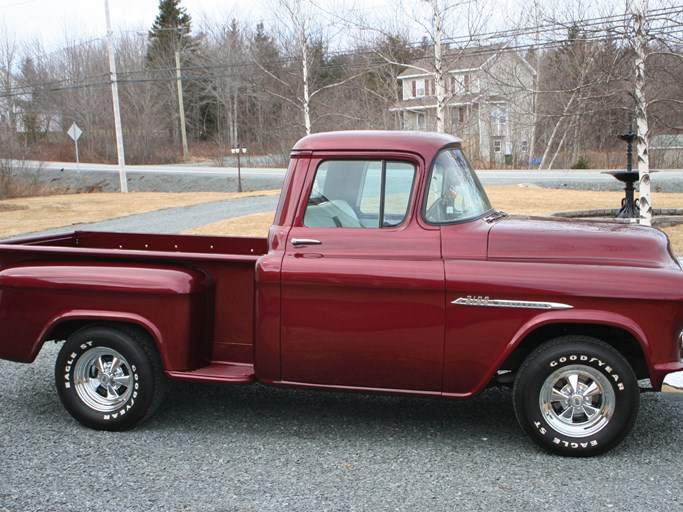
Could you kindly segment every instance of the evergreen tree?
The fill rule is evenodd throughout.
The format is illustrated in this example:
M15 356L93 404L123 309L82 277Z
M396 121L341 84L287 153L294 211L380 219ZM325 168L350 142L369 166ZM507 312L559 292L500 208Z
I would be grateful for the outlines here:
M184 8L179 5L181 0L159 0L159 12L148 35L147 62L150 69L154 71L154 77L159 81L155 84L159 97L164 97L164 104L160 109L168 114L168 130L172 137L176 147L181 147L181 129L184 125L190 141L195 140L201 132L201 84L193 78L191 70L197 61L200 39L192 35L192 20ZM176 53L178 53L182 79L183 100L185 117L184 124L180 117L178 103L179 87L174 79L176 75Z
M185 8L180 6L180 0L159 0L159 12L148 35L150 43L147 54L148 61L156 67L174 67L175 51L191 51L195 49L196 44L192 36L191 17L187 12Z

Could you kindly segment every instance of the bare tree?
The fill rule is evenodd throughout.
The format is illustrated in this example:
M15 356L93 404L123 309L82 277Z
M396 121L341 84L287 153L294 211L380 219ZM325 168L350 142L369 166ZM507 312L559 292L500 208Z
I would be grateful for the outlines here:
M282 12L285 16L279 25L279 41L289 65L284 67L285 73L282 77L276 75L256 59L255 62L272 80L280 85L280 91L270 88L266 91L276 96L296 109L301 115L305 133L309 134L313 131L314 117L313 98L326 91L341 86L358 76L357 74L339 76L329 72L331 67L325 67L328 56L328 42L331 38L326 32L327 27L320 18L316 18L316 6L309 0L279 0L275 12Z
M2 101L1 107L3 120L2 124L9 132L16 133L17 127L17 109L16 102L19 92L19 84L16 73L20 60L20 46L16 34L3 23L0 23L0 97Z
M433 84L436 101L434 112L436 132L446 131L446 111L448 103L455 94L454 88L448 86L449 72L456 68L466 49L471 46L479 44L476 34L484 30L487 23L485 0L470 0L466 1L450 0L414 0L409 2L401 2L396 14L406 18L413 27L419 27L422 34L421 49L424 53L421 59L398 59L384 48L375 46L375 53L387 62L402 69L411 68L430 77ZM393 37L396 32L382 28L378 25L370 25L365 19L355 19L354 24L361 32L378 33L387 40ZM413 28L411 33L418 34Z
M248 63L247 42L243 31L235 19L229 24L219 23L203 26L206 39L206 47L202 56L202 63L217 69L211 78L204 82L206 87L206 94L216 103L213 115L217 127L215 139L224 153L225 145L234 145L242 141L239 135L240 115L240 103L245 101L248 81L244 80L244 66ZM227 127L227 139L223 136L225 127Z

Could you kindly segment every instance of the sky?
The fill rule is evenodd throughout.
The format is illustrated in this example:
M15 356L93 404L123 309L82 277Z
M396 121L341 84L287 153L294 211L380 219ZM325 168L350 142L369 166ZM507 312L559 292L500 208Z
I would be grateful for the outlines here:
M19 40L39 39L46 49L56 49L64 45L65 40L71 43L102 37L106 34L105 9L105 0L0 0L0 31L4 27ZM281 14L272 6L277 4L277 0L182 0L180 5L191 15L195 28L202 25L202 20L229 21L234 18L253 24L262 21L267 25ZM109 0L113 31L148 31L158 13L159 0ZM397 7L399 0L313 0L323 11L342 12L373 18L396 17L401 11ZM412 2L423 7L427 5L421 0L400 0L408 6ZM498 3L512 0L491 0Z
M15 32L18 39L27 39L37 37L48 47L57 46L65 33L69 33L72 41L102 36L106 33L105 10L105 0L0 0L0 25L4 24L10 32ZM220 19L232 19L231 13L239 13L239 18L249 18L258 19L268 14L265 0L185 0L180 3L196 22L206 15ZM158 0L109 0L113 30L149 30L158 12Z

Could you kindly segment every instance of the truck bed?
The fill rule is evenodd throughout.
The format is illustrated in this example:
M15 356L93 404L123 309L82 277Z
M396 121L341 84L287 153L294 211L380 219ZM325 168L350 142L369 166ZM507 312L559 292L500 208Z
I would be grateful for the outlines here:
M110 250L115 250L120 256L129 256L129 251L135 251L135 257L150 257L157 258L167 256L172 253L174 258L192 254L194 257L205 256L227 258L235 256L248 256L257 257L267 252L267 242L265 238L196 236L192 235L171 235L83 231L75 231L56 234L0 240L0 263L7 249L24 253L38 253L43 252L40 248L51 248L50 252L62 254L99 254L100 249L113 258L117 256ZM53 248L61 248L65 251L54 251ZM148 254L147 256L140 254L140 250Z
M261 238L220 237L184 235L136 234L125 233L77 231L0 241L0 279L5 270L18 266L43 265L71 265L136 266L164 266L185 267L203 272L212 282L213 294L211 311L206 312L209 325L207 339L195 339L190 342L201 353L206 365L217 365L216 369L225 369L225 364L253 365L254 313L254 275L256 259L267 252L267 239ZM19 342L35 343L34 339Z

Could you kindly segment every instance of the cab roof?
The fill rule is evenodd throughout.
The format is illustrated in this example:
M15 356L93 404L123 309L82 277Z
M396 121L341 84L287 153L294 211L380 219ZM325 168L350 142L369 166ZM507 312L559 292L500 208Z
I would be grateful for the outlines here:
M462 140L449 134L430 132L406 131L359 131L342 131L318 133L304 137L295 144L293 151L326 151L347 150L370 151L405 151L427 156L432 155L446 145L459 144Z

